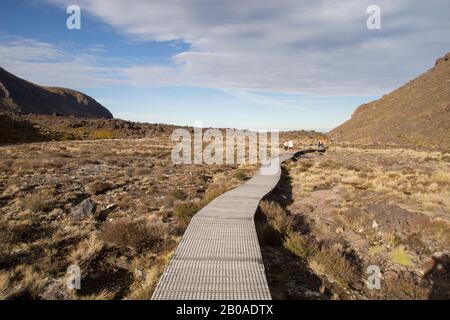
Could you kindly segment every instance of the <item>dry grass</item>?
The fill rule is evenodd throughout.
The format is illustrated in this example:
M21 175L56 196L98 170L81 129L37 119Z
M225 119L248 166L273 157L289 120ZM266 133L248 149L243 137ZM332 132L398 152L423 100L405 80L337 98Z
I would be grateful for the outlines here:
M0 175L0 192L3 196L0 208L0 264L2 278L9 278L8 286L17 286L22 276L14 269L22 264L35 267L34 271L45 283L44 287L37 286L35 296L42 294L49 299L59 297L59 291L47 290L54 281L65 281L67 264L78 264L89 281L91 287L78 296L61 296L65 298L110 298L119 299L132 296L148 299L167 261L161 258L172 252L184 231L190 216L198 210L178 214L186 219L184 224L174 211L181 202L192 202L199 209L224 192L242 183L243 173L249 178L256 170L258 166L246 165L235 166L225 165L174 165L169 156L173 145L166 132L138 140L96 140L52 142L4 146L0 146L0 167L5 167L6 171ZM78 220L72 213L75 206L87 198L93 200L102 216L101 221L93 219ZM93 130L80 127L79 132L73 131L74 136L84 135L87 139ZM28 293L16 295L8 290L7 294L10 299L25 297ZM136 276L132 265L134 260L141 261Z
M39 298L39 294L44 286L47 280L43 275L37 272L33 267L26 265L19 265L11 271L0 273L0 300L13 299L35 299Z
M115 295L116 294L105 289L97 293L84 296L75 296L75 299L80 300L93 300L91 301L98 300L109 300L114 299Z
M361 279L357 268L346 257L342 251L335 246L328 243L318 243L310 234L301 234L292 230L292 219L282 207L276 202L262 201L260 204L260 210L266 217L269 224L280 233L279 236L283 238L282 246L303 261L313 270L318 274L330 277L341 286L345 288Z
M98 255L104 247L104 243L96 234L92 234L89 238L82 241L78 244L75 250L70 253L69 260L76 263L80 264L81 261L89 260Z
M6 300L9 296L8 292L10 289L10 281L11 277L9 273L10 272L0 272L0 300Z
M267 218L270 225L277 231L283 234L286 234L291 231L292 225L292 218L288 216L282 207L276 202L266 201L262 201L259 206L261 211Z
M145 268L145 273L142 278L142 280L135 283L132 288L131 293L127 298L131 300L147 300L151 299L153 293L156 287L158 280L172 257L173 251L165 254L158 256L156 263L149 267ZM140 260L136 263L140 266Z
M150 175L152 172L153 171L149 168L144 167L140 167L138 168L134 168L132 172L134 176L143 176Z
M331 279L347 290L352 290L352 285L362 278L359 270L366 267L360 263L375 263L383 267L383 272L394 271L389 274L400 275L386 280L385 290L376 297L398 299L419 299L426 298L430 288L426 281L422 283L417 282L426 271L420 261L428 261L434 252L446 251L450 244L450 166L443 154L401 149L360 149L349 147L331 147L325 155L288 163L287 167L292 183L292 196L294 203L287 208L293 215L301 213L309 224L307 234L288 236L283 244L298 257L307 257L310 268L327 279ZM312 238L320 247L314 254L308 254L308 245ZM329 245L329 243L344 243L346 250L338 246ZM371 293L365 292L361 295L371 297ZM351 257L347 253L347 249L351 249ZM395 286L395 280L399 280L399 286Z
M332 246L325 246L320 249L311 259L311 266L317 273L322 274L320 273L330 276L342 286L346 287L350 284L358 282L361 278L360 274L352 263L343 255L341 251L336 248Z
M190 201L177 204L174 208L174 214L179 220L185 224L188 224L191 218L199 211L201 207L199 203L200 202L198 202Z
M11 243L14 237L14 236L11 231L8 222L5 220L1 219L0 222L0 264L8 257L11 249Z
M130 221L128 220L120 220L106 223L102 226L99 236L100 239L107 242L113 243L119 246L130 247L138 252L142 252L144 248L152 248L154 247L164 240L167 230L162 224L151 223L145 220Z
M111 183L103 181L95 181L87 185L86 190L91 194L99 194L111 189L113 185Z
M243 170L237 170L234 175L235 178L240 181L245 181L247 179L247 175L246 174Z
M349 163L344 164L333 160L324 160L310 166L311 162L301 161L291 164L289 169L294 181L296 198L303 197L316 190L326 189L337 186L338 188L350 190L349 188L372 191L406 202L413 202L421 207L422 211L431 211L450 212L450 174L446 170L450 170L449 166L438 162L432 166L436 167L433 173L429 173L429 164L425 170L419 169L425 158L423 152L407 151L402 153L398 150L389 151L383 150L360 150L353 148L336 148L335 153L345 153L351 158L366 161L370 164L370 167L357 168ZM393 162L401 157L405 158L404 162L411 161L411 167L404 165L405 170L387 170L382 163L392 158ZM304 163L308 163L308 172L304 170Z
M286 238L283 244L283 246L295 255L301 258L306 260L315 255L319 249L319 247L309 237L302 235L298 233L290 233Z
M53 199L49 195L42 193L38 193L34 194L30 194L25 196L22 200L22 204L24 208L29 210L35 213L43 212L48 210L52 207L51 206Z
M388 299L401 300L424 300L428 299L430 293L430 289L425 287L421 284L416 281L413 277L407 274L400 274L399 277L385 279L382 283L383 289L388 295Z

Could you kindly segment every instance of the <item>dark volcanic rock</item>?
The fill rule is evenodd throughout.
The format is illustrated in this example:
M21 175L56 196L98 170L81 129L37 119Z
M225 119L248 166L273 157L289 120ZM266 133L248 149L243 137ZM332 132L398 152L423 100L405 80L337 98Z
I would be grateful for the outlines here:
M76 219L84 219L89 217L93 217L95 215L97 207L96 203L92 200L90 199L86 199L72 209L71 216Z
M113 115L107 109L92 98L80 92L65 88L47 87L40 86L19 78L0 67L0 110L36 114L51 115L55 114L68 116L72 115L77 117L113 119Z

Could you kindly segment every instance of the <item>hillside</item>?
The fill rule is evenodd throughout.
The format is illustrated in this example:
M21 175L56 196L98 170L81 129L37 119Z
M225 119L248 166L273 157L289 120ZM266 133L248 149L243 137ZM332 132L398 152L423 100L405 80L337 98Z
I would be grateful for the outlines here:
M69 116L24 114L18 114L0 111L0 144L7 144L50 141L87 140L110 139L118 138L127 139L136 139L148 137L167 137L178 127L169 125L159 124L140 123L117 119L106 119L84 118Z
M0 67L0 110L24 113L51 115L53 114L91 118L103 118L110 119L114 117L108 110L92 98L82 93L70 89L40 86L19 78Z
M420 76L380 99L360 106L354 113L351 119L333 130L329 134L334 140L361 144L391 146L404 146L427 150L450 150L450 52L443 57L437 60L434 67Z

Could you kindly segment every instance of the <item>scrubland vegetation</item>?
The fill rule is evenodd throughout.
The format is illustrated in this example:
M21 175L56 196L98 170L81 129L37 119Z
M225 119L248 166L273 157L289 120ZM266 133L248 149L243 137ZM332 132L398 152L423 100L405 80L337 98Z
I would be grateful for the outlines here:
M363 299L407 299L450 298L449 278L450 212L449 154L438 152L423 152L404 149L363 149L335 146L322 155L314 154L286 164L282 181L278 188L260 207L262 219L267 221L259 229L269 281L276 298ZM370 264L380 266L382 277L380 290L368 290L365 282L368 276L365 271ZM281 262L286 272L280 273L277 265ZM290 284L283 287L282 282Z
M145 139L51 142L5 146L0 148L0 299L149 299L161 274L169 260L187 225L191 216L210 201L225 191L238 185L255 171L256 166L198 165L173 165L170 156L173 143L164 135ZM74 264L81 268L82 283L81 290L69 291L66 285L68 267Z

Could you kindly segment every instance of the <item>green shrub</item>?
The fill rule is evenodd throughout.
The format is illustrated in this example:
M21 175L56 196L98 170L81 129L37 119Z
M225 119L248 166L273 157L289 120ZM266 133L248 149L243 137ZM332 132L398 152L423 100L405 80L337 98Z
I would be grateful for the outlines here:
M243 181L247 179L247 177L246 173L242 170L237 170L234 175L235 178L240 181Z
M188 202L184 202L179 204L175 206L174 211L175 216L183 222L188 223L194 214L195 215L201 208L201 206L198 202L194 202L190 201Z
M286 238L283 244L283 246L295 255L303 259L307 259L316 254L318 250L318 246L312 241L308 238L298 233L290 233Z

